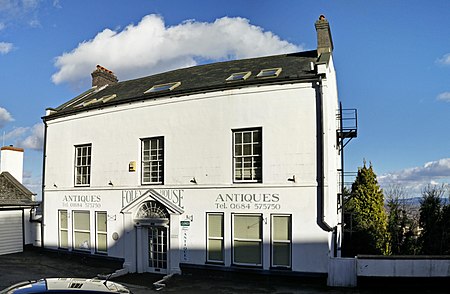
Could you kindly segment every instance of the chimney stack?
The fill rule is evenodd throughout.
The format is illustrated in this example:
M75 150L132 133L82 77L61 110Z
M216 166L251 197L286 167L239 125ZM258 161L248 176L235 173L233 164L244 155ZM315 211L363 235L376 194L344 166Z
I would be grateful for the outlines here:
M11 146L7 146L1 147L0 173L5 171L10 173L18 182L23 183L23 161L24 149L15 147Z
M317 48L318 56L319 56L323 53L331 53L333 50L333 45L330 27L329 24L324 15L320 15L319 20L316 21L315 26L317 34Z
M118 80L115 74L111 71L102 66L98 65L97 65L95 70L91 73L92 79L92 86L102 87L102 86L115 84L119 81Z

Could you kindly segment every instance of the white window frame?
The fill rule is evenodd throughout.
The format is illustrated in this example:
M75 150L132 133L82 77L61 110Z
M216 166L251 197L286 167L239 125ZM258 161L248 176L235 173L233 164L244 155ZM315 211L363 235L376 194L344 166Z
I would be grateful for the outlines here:
M144 94L151 93L160 92L171 91L181 85L181 82L171 82L173 83L168 83L155 85L153 86L149 89L144 92Z
M90 252L91 248L92 248L91 239L91 232L90 215L90 211L88 210L75 210L77 211L72 211L72 232L73 230L72 238L73 242L72 243L73 247L72 245L73 250ZM75 225L75 215L78 213L87 214L89 219L89 229L87 230L81 229L77 229ZM82 233L88 233L89 235L87 242L88 240L88 248L80 248L79 245L81 244L77 244L76 245L77 241L75 236L77 232Z
M231 74L226 80L227 82L240 81L246 80L251 75L251 71L246 71L248 72L240 72Z
M256 128L238 129L232 130L233 136L233 181L236 183L262 183L263 179L263 138L262 127ZM251 143L244 143L244 136L249 133L251 136ZM250 146L251 154L243 154L246 146ZM255 141L254 136L255 132L259 134L259 141ZM250 171L250 179L246 179L245 176L246 171ZM256 145L259 145L259 154L255 153L255 149ZM249 159L251 167L245 167L245 165L248 161ZM238 136L241 136L240 142L236 141ZM240 148L240 152L236 151ZM240 173L240 179L238 177Z
M58 210L58 248L63 249L68 249L69 247L69 239L68 220L68 211L66 210ZM64 213L66 214L66 220L65 218L66 224L66 228L63 228L61 224L61 214ZM66 233L66 237L67 239L65 240L67 245L66 246L62 246L62 232L64 232Z
M259 78L271 78L278 77L282 70L282 68L270 68L268 69L263 69L258 73L256 77Z
M92 144L85 144L81 145L75 145L75 153L74 174L75 172L74 185L77 187L81 187L90 186L91 181L92 159ZM80 178L80 181L77 180ZM82 152L85 151L86 153Z
M291 268L292 264L292 215L288 214L272 214L271 217L271 267L276 268ZM287 240L276 240L274 236L274 218L276 218L277 217L285 217L289 219L288 225L289 225L288 231L289 235L289 239ZM278 265L274 263L274 252L275 244L288 244L289 246L289 265Z
M164 175L165 167L164 169L165 159L164 161L165 155L164 156L165 146L165 141L163 136L158 137L147 138L141 139L141 184L147 184L160 185L164 184ZM151 145L153 140L155 140L157 144L156 149L152 149ZM144 145L147 140L149 143L149 150L144 149ZM152 151L156 151L156 159L152 159L151 156ZM157 172L156 180L153 180L152 173ZM149 171L145 171L146 165L148 164ZM156 166L156 171L152 171L152 168ZM145 155L145 152L149 152L148 156ZM145 177L148 172L149 176ZM162 142L162 147L160 146ZM146 161L146 156L148 158Z
M224 262L224 250L225 252L224 243L224 213L216 212L212 213L206 213L207 221L207 226L206 230L207 240L206 249L207 247L206 254L206 259L208 263L216 263L223 264ZM221 222L222 236L210 236L209 233L209 227L210 223L209 216L213 216L212 215L220 216L221 218ZM221 241L221 246L222 250L221 255L221 260L217 260L209 259L209 254L210 250L209 248L210 240L217 240Z
M108 228L107 221L107 212L105 211L95 211L95 222L96 228L95 226L96 234L96 240L95 249L97 253L107 253L108 251L108 243L107 232ZM104 231L99 230L98 226L99 224L99 214L104 214L105 216L105 224L106 230ZM105 238L106 244L105 246L106 250L100 250L99 247L99 236L104 236Z
M235 214L232 214L232 228L233 226L232 235L232 264L235 265L246 266L250 266L261 267L263 264L263 225L262 214L244 214L239 213ZM237 238L235 235L235 227L236 229L235 222L236 216L247 216L258 217L260 229L259 236L260 234L260 238L256 239L244 238ZM255 264L251 263L246 263L240 262L235 260L235 250L236 246L235 243L236 241L243 242L257 242L259 243L260 253L260 262Z

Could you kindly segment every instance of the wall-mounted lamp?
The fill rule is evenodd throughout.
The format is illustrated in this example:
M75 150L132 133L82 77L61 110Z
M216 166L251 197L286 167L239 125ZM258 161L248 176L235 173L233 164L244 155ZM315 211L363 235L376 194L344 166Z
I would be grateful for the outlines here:
M292 182L296 182L296 179L294 174L292 177L287 179L287 180Z
M194 176L190 181L190 183L197 184L197 182Z
M113 184L111 180L110 180L108 184L108 185L113 186Z

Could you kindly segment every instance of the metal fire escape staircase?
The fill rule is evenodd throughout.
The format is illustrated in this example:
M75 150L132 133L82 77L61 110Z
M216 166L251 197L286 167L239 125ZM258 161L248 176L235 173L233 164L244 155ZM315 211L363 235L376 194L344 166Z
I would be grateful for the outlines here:
M352 139L357 137L357 109L342 109L342 103L340 103L339 108L336 115L337 123L338 128L336 132L337 143L337 147L341 156L341 167L338 171L339 178L338 193L338 209L342 211L343 204L344 188L350 184L350 183L344 179L356 176L354 172L344 172L344 148Z

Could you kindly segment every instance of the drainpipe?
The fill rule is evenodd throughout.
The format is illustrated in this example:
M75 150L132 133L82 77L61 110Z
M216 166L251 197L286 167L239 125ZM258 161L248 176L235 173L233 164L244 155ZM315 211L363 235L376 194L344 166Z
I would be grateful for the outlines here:
M325 176L324 165L324 153L325 155L324 146L324 133L323 110L323 103L322 76L319 76L318 85L318 92L316 96L316 114L317 122L316 120L317 132L317 180L318 184L317 193L318 204L317 213L317 222L320 227L325 231L330 232L334 230L325 220L325 214L324 210L325 202L325 197L324 193L325 189L324 184L325 186L324 180Z
M46 121L44 117L43 119L44 127L44 137L43 156L43 160L42 181L42 188L41 192L42 202L41 201L42 209L41 230L41 248L44 248L44 236L45 216L45 208L44 210L45 203L44 194L45 186L45 182L46 162L46 156L47 136L47 130L48 126Z

